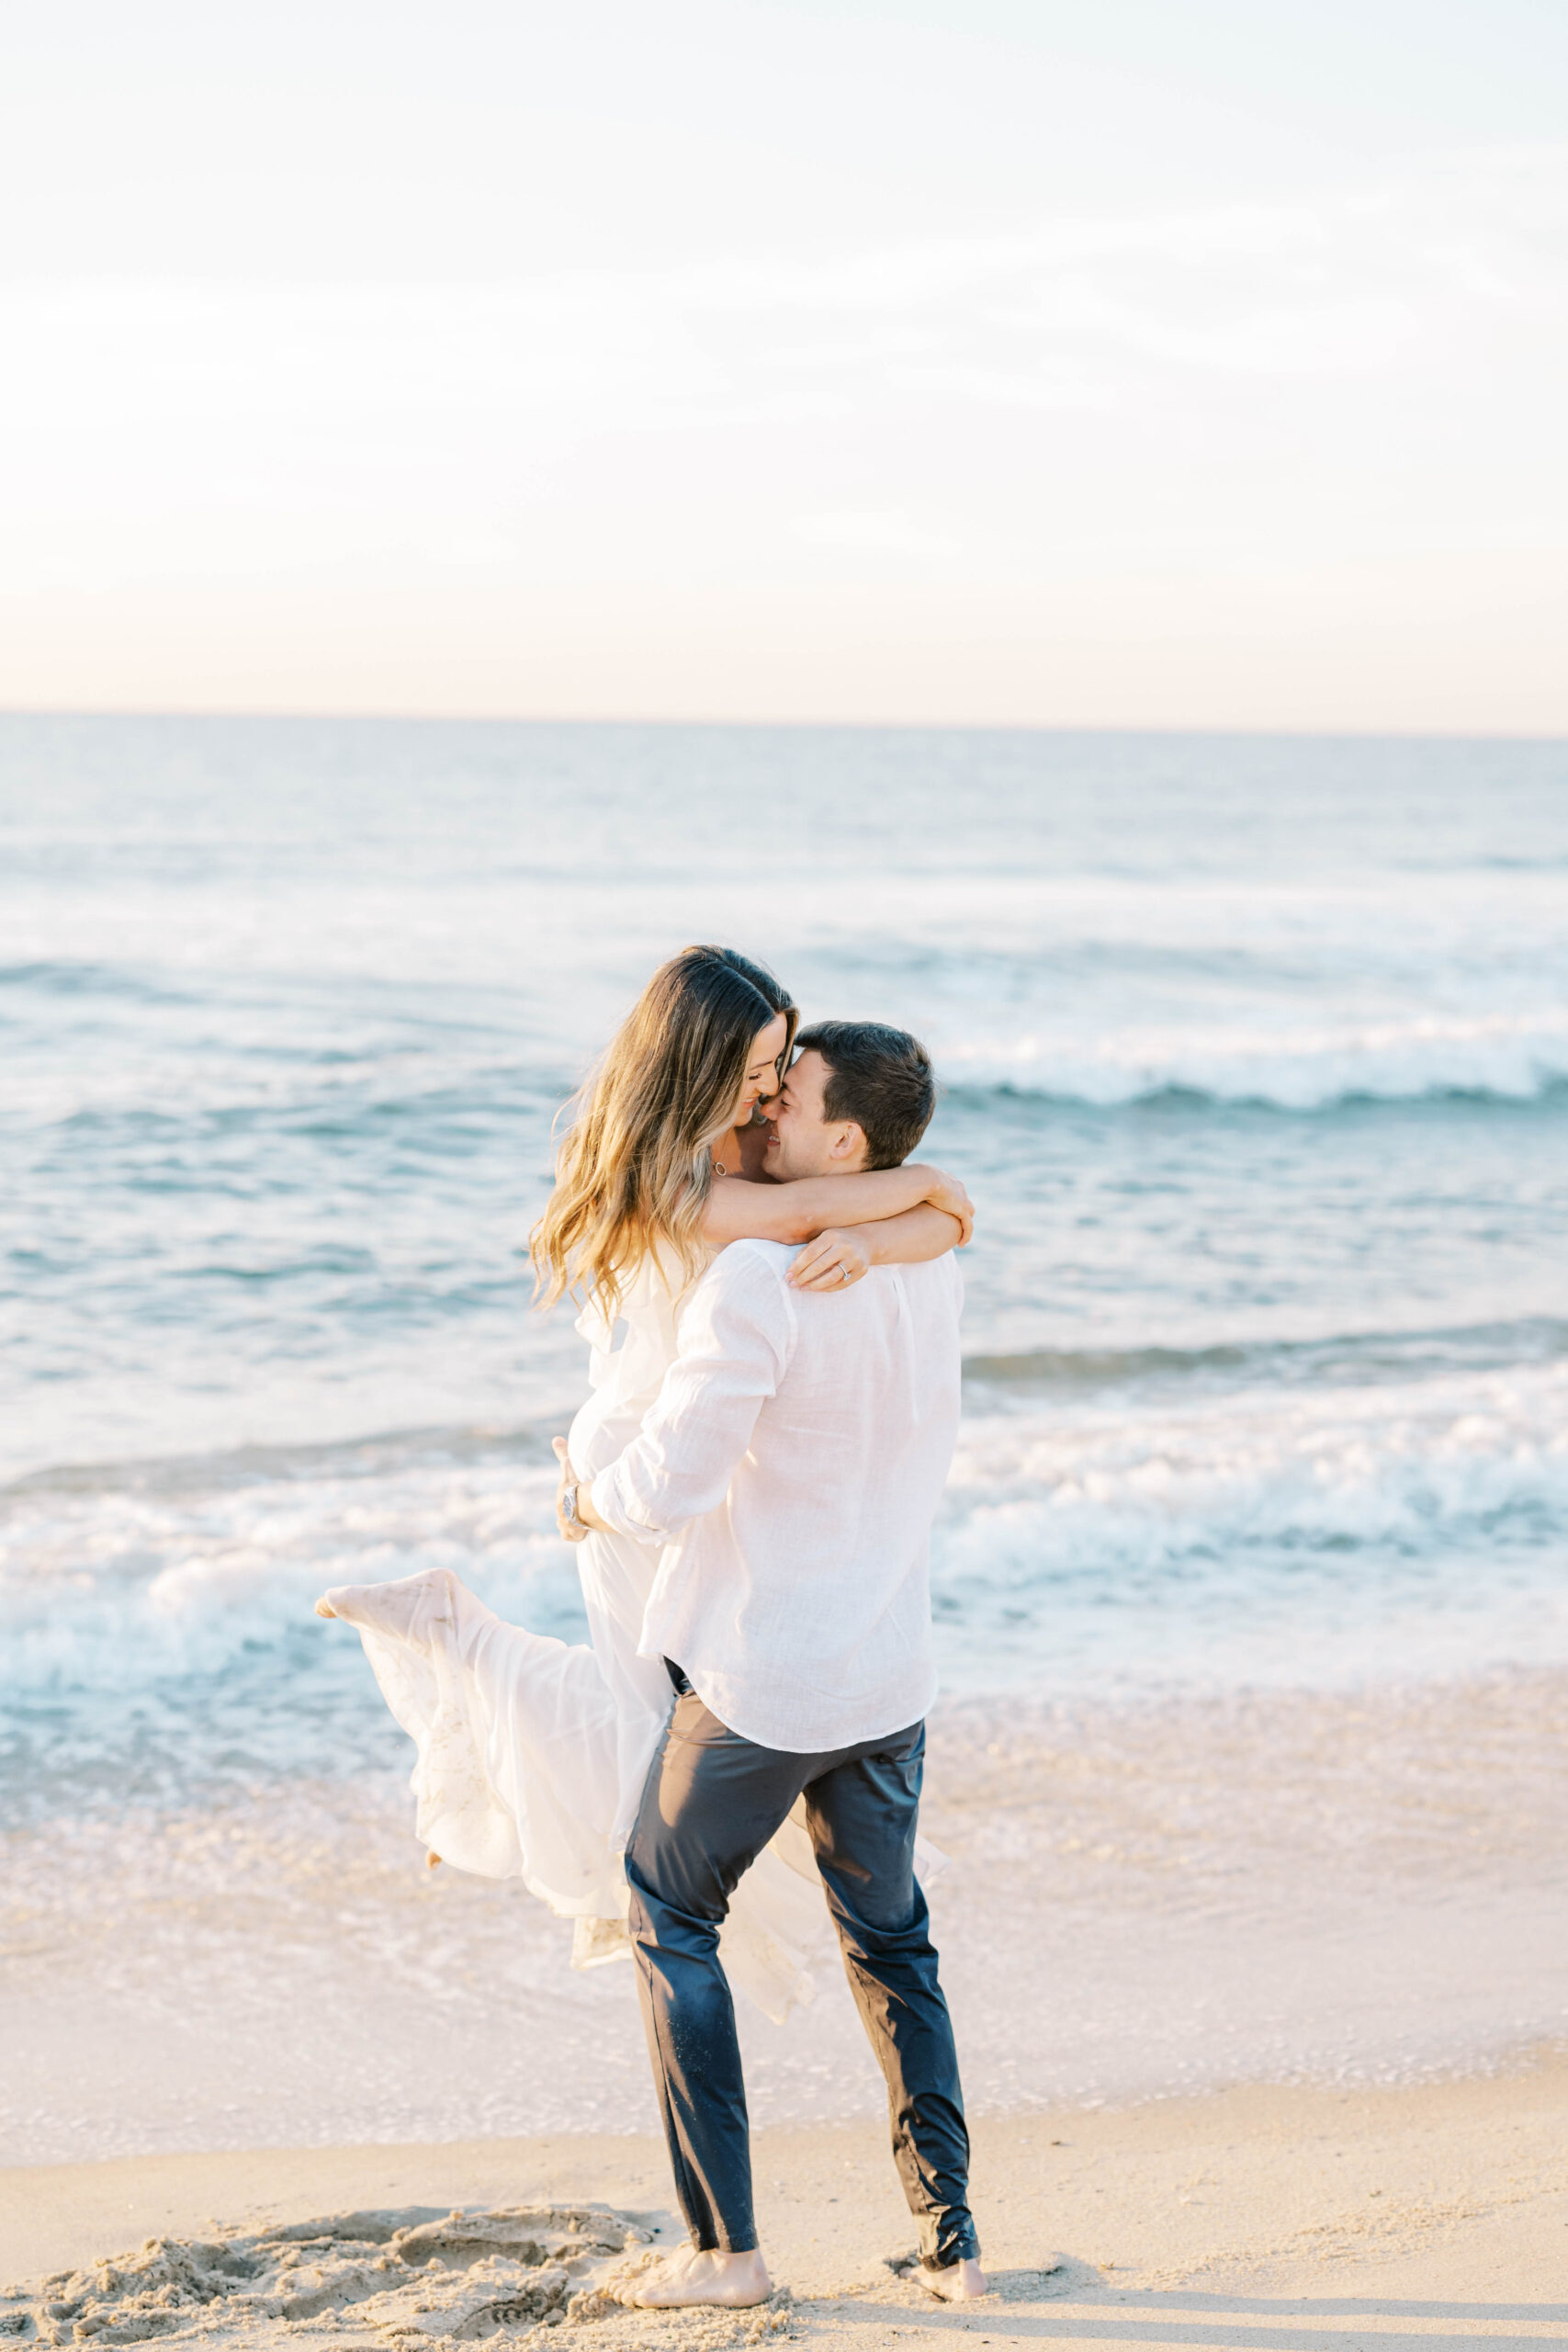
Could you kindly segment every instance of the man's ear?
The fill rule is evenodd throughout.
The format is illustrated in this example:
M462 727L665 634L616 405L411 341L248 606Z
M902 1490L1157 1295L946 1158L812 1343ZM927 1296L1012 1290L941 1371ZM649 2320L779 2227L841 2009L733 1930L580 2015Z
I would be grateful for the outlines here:
M838 1126L829 1153L835 1161L849 1161L853 1167L863 1160L867 1147L864 1133L856 1121L844 1121Z

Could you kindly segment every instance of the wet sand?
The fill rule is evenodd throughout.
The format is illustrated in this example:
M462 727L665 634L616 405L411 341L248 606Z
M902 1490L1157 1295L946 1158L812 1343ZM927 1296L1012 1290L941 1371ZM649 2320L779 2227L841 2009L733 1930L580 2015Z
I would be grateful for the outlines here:
M971 2112L989 2116L1195 2093L1231 2082L1314 2081L1345 2086L1484 2074L1509 2052L1568 2035L1568 1675L1519 1671L1404 1691L1245 1694L1094 1709L1019 1701L953 1705L933 1717L925 1825L952 1860L931 1891ZM630 1969L570 1970L570 1930L518 1886L425 1870L401 1781L380 1786L265 1788L220 1808L68 1820L0 1841L0 2166L280 2145L409 2144L655 2130L657 2123ZM778 2028L740 2004L752 2123L765 2129L876 2120L883 2093L823 1916L816 2003Z
M1254 2086L1118 2109L981 2120L976 2129L975 2199L996 2293L963 2312L937 2307L886 2266L912 2244L879 2129L869 2124L758 2134L760 2223L776 2283L790 2293L773 2312L698 2321L620 2312L574 2323L586 2352L793 2337L874 2352L963 2332L987 2341L1234 2347L1568 2343L1568 2052L1557 2047L1494 2076L1369 2090ZM606 2202L669 2243L677 2233L660 2148L645 2138L560 2138L149 2157L0 2173L0 2274L17 2279L90 2265L156 2235L186 2242L357 2209L434 2212L580 2200ZM230 2324L217 2305L168 2316L194 2339L268 2346L320 2335L343 2346L429 2340L445 2333L437 2311L399 2325L356 2318L352 2303L311 2316ZM6 2340L39 2340L21 2315L17 2302L0 2312Z

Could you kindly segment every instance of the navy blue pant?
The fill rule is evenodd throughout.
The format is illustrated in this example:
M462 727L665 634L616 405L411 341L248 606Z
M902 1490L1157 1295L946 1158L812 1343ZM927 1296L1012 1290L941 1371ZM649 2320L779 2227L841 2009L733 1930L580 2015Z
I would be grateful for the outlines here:
M854 1997L887 2085L894 2157L927 2261L942 2267L978 2251L967 2199L968 2144L953 2038L912 1859L924 1757L924 1724L834 1753L803 1755L772 1750L747 1741L720 1723L673 1668L681 1696L652 1767L626 1860L640 2000L679 2202L695 2246L739 2251L756 2247L748 2118L732 1999L716 1951L731 1891L804 1792L807 1821Z

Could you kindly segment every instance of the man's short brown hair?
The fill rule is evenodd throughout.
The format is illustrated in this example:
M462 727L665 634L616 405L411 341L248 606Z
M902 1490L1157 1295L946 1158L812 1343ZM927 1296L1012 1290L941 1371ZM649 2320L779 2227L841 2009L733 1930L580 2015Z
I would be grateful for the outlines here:
M825 1122L852 1120L860 1125L867 1142L866 1167L874 1170L898 1166L919 1143L935 1108L936 1091L929 1056L914 1035L880 1023L829 1021L802 1031L796 1038L797 1051L816 1050L829 1068L823 1100Z

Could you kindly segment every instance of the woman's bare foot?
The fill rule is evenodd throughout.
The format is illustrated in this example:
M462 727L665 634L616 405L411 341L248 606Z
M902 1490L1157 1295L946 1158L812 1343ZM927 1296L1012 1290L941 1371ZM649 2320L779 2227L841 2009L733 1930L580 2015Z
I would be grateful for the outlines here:
M331 1588L314 1601L315 1613L323 1618L340 1620L366 1634L380 1635L428 1652L436 1629L455 1623L457 1578L451 1569L423 1569L406 1577L366 1585L343 1585Z
M988 2284L976 2258L967 2257L941 2268L921 2262L917 2265L913 2274L924 2289L937 2299L951 2301L976 2299L988 2293Z
M772 2292L771 2281L760 2248L736 2253L687 2247L670 2253L619 2284L612 2283L607 2290L619 2302L633 2307L663 2308L694 2305L745 2307L763 2302Z

